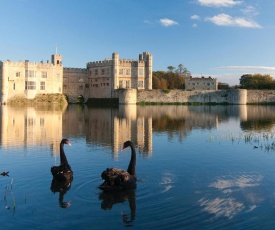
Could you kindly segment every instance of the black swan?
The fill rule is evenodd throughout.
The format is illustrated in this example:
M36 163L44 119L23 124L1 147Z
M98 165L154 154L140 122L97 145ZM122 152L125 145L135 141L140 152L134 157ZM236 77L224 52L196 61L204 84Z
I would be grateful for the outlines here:
M67 160L64 150L64 144L68 144L70 147L71 145L68 139L62 139L62 140L60 143L60 166L55 166L51 167L51 172L55 180L59 181L60 182L68 181L72 181L73 177L73 172Z
M131 189L136 187L136 170L135 172L136 164L136 153L134 145L131 141L126 141L123 146L123 150L128 147L130 146L131 150L131 157L127 171L122 169L114 168L108 168L104 171L102 172L101 176L104 181L98 188L104 191L119 191L127 189Z

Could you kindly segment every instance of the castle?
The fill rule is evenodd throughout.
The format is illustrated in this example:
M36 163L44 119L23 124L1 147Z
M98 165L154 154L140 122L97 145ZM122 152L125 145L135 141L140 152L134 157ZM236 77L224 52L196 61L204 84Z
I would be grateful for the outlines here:
M152 89L152 55L148 52L144 52L139 55L139 60L125 59L119 59L119 53L113 53L111 59L106 59L102 61L88 62L86 68L64 68L62 62L62 55L54 53L51 57L51 62L32 63L27 60L18 62L13 62L9 60L0 63L0 83L1 93L0 98L1 104L6 104L11 99L15 97L21 98L32 99L39 94L65 94L69 102L76 102L81 98L84 102L91 98L95 98L99 99L106 98L118 98L117 89L144 89L148 90Z

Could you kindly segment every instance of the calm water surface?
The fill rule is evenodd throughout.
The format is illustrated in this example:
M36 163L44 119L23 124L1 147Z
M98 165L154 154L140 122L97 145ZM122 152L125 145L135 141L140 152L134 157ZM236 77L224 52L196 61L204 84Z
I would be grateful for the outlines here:
M9 177L0 176L0 211L1 229L122 229L126 227L139 229L275 229L275 106L121 106L117 108L89 108L85 106L70 105L66 108L48 107L16 107L4 106L0 107L1 114L0 171L10 171ZM136 190L115 194L102 193L97 187L101 182L100 173L108 167L127 168L130 158L130 149L121 152L123 142L129 139L136 145L137 157L137 174L138 178ZM59 190L51 187L52 179L50 167L59 163L59 143L62 138L68 138L73 146L65 146L65 151L74 173L74 179L68 190Z

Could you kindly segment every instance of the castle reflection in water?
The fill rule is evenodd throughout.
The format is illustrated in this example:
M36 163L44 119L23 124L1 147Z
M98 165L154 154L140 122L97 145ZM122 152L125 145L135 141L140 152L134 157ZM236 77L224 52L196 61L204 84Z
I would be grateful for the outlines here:
M182 141L194 129L216 129L220 123L228 121L231 117L240 121L240 127L245 130L249 130L256 123L267 126L273 127L275 116L275 108L272 106L248 106L244 105L228 106L147 106L125 105L118 108L91 108L84 105L70 105L66 107L52 106L24 107L0 106L1 120L0 124L1 132L1 148L8 148L13 147L20 148L31 146L49 145L52 150L53 154L58 154L60 140L64 137L70 138L74 137L81 138L85 138L87 144L111 147L113 153L115 154L119 152L125 140L131 140L138 146L139 152L143 153L152 154L152 141L153 133L160 133L165 132L172 136L176 136ZM256 126L260 129L260 125Z

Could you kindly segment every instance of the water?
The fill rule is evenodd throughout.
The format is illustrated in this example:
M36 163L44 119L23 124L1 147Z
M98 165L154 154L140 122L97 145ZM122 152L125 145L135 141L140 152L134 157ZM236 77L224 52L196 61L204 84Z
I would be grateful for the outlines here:
M67 108L51 107L21 107L1 106L1 122L0 171L10 171L9 177L0 176L0 213L1 229L122 229L126 227L136 229L273 229L275 222L275 142L274 137L275 107L271 106L123 106L117 108L89 108L85 106L71 105ZM117 167L127 169L130 158L130 149L121 152L123 142L129 139L136 145L137 157L137 174L138 178L136 190L115 194L104 194L97 188L102 181L99 175L108 167ZM59 163L59 143L63 137L68 138L73 146L65 146L65 151L74 173L74 178L69 189L62 192L51 192L52 177L50 167Z

